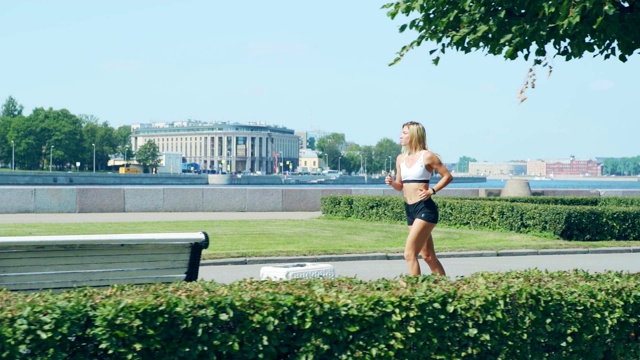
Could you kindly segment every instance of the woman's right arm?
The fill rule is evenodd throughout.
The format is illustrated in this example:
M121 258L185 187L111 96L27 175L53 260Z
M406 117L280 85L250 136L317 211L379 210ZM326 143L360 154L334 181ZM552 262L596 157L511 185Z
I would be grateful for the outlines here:
M390 174L389 173L385 179L385 183L388 185L392 186L395 190L399 191L403 191L403 186L400 167L399 165L399 161L400 155L396 158L396 179L394 180L392 175Z

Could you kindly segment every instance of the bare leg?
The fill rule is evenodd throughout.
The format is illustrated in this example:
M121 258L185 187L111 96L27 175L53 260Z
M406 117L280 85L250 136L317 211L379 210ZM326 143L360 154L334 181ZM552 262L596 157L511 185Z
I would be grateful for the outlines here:
M433 239L431 233L430 233L425 243L423 248L421 250L421 254L423 258L430 268L432 273L442 275L446 275L445 271L441 263L437 257L435 252Z
M421 272L417 256L423 250L421 249L428 247L425 240L430 239L431 232L435 226L435 224L429 223L422 220L415 220L412 226L409 226L409 232L405 246L404 257L407 262L409 269L409 275L420 275ZM433 250L433 244L431 241L431 247Z

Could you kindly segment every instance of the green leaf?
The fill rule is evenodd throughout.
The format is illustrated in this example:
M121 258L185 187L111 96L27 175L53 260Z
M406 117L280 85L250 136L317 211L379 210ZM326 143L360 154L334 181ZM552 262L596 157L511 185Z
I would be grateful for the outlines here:
M604 9L607 14L611 16L612 15L615 13L615 8L611 5L612 4L606 3Z
M596 22L593 27L594 29L598 28L598 27L602 21L603 21L604 17L598 17L596 21Z
M580 18L582 18L578 15L576 15L568 18L569 22L574 26L580 22Z
M489 30L489 26L482 24L484 25L480 25L477 30L477 34L475 35L479 36L481 35L488 30Z
M507 42L511 40L513 38L513 34L510 33L505 35L498 41L502 44Z

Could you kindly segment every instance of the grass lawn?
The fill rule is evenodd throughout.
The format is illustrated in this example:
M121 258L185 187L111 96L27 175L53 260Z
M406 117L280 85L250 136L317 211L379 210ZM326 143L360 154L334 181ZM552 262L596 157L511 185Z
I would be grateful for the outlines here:
M0 227L0 236L57 235L137 233L192 232L205 231L210 235L211 246L203 254L203 260L224 258L342 254L373 253L402 253L408 228L404 224L335 220L318 218L301 220L236 220L114 223L65 223L7 224ZM521 249L548 249L640 246L640 241L613 241L587 242L558 240L537 236L512 233L439 227L433 233L437 252Z

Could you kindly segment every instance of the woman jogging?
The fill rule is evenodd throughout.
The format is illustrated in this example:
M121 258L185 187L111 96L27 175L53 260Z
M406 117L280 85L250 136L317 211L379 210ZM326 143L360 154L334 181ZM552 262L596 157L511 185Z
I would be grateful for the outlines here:
M437 206L432 197L448 185L453 179L447 168L443 165L438 155L430 151L427 146L425 128L418 122L408 122L403 124L400 140L403 150L396 160L396 180L389 174L385 179L385 183L398 191L402 191L405 199L405 208L409 229L409 233L405 243L404 257L408 264L410 275L420 275L421 271L417 256L420 253L434 274L445 275L445 270L435 254L433 239L431 234L437 223L439 215ZM439 181L429 189L429 183L434 170L442 177Z

